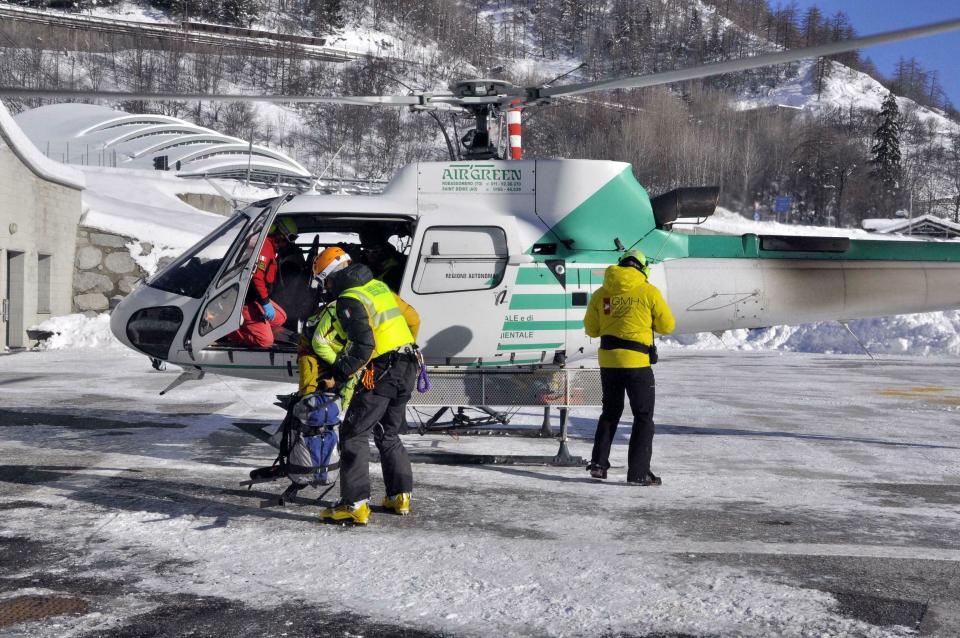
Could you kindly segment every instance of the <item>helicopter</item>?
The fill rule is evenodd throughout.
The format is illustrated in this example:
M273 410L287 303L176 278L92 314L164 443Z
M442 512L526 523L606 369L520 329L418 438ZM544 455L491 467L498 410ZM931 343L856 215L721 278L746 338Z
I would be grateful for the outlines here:
M324 246L354 242L371 229L388 234L402 247L406 261L399 292L422 316L420 347L428 366L469 369L565 368L595 357L600 342L584 335L583 319L590 296L602 283L605 271L628 247L642 250L650 258L650 278L674 310L677 334L705 332L944 310L960 307L960 246L954 244L863 240L835 237L755 235L731 236L675 233L676 224L704 219L714 211L720 190L709 187L682 188L651 198L634 177L631 166L621 162L567 159L547 160L501 159L491 141L489 121L504 112L536 108L558 98L608 90L650 87L850 51L867 46L958 30L960 19L832 43L653 74L554 86L521 87L500 79L470 79L454 82L447 93L416 91L409 95L339 96L263 96L43 90L0 87L0 96L298 102L407 107L415 111L461 110L475 117L475 128L463 137L463 160L415 163L402 168L379 195L289 194L247 206L128 295L112 312L111 327L115 337L132 349L186 370L171 387L209 371L267 381L297 381L296 344L279 342L268 349L237 348L222 340L241 326L241 311L259 252L270 228L282 217L295 221L305 262Z

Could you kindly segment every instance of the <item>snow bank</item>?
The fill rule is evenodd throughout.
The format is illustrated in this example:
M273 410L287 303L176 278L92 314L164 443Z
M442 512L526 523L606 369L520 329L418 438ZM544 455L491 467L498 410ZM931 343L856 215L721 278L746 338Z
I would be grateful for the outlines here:
M123 349L123 345L115 339L110 330L110 317L108 313L103 313L91 318L81 314L73 314L51 318L31 328L55 333L54 335L40 344L40 350L93 349Z
M720 339L709 333L662 338L665 349L767 351L779 351L838 354L862 354L862 348L855 338L838 323L818 323L795 326L780 326L763 329L729 331ZM928 313L851 321L849 327L871 353L924 356L933 355L960 356L960 310L941 313ZM110 332L109 315L104 313L92 318L77 314L51 318L32 328L57 333L40 345L43 350L119 348L123 347Z
M744 329L728 331L720 338L708 333L663 338L663 343L669 348L704 350L780 351L835 354L863 354L863 349L857 339L873 354L891 354L925 356L932 355L960 356L960 311L906 315L850 321L848 325L856 338L837 322L826 322L748 330Z
M183 249L191 246L225 221L224 216L201 211L187 204L176 196L180 193L218 194L208 184L183 180L167 173L96 167L83 167L88 187L83 195L84 209L83 225L131 237L158 245Z
M143 245L138 242L130 242L126 247L135 263L142 268L148 277L153 276L159 269L161 262L165 260L169 261L180 255L184 250L179 247L174 247L157 245L150 251L146 251Z

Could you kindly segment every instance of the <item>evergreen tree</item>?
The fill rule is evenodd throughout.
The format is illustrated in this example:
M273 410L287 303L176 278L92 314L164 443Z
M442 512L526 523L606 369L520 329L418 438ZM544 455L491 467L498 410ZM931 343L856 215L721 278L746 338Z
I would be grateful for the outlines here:
M703 40L703 33L702 20L698 9L694 7L687 25L686 32L681 43L680 58L684 60L694 60L698 61L702 60Z
M257 0L224 0L221 6L221 18L225 23L238 26L249 27L259 16L259 6Z
M802 19L800 28L804 46L813 46L821 43L823 35L825 30L823 14L818 7L812 6L807 10Z
M879 209L889 212L895 211L900 200L903 174L900 140L901 128L899 108L894 93L889 93L882 105L879 115L880 123L873 136L874 142L871 148L871 166L870 177L878 187L877 204Z
M710 32L707 44L707 56L713 61L717 61L722 59L724 54L723 44L723 40L720 33L720 26L719 13L715 11L711 17Z
M345 27L345 21L342 0L310 0L309 5L313 20L313 30L316 35L323 35L332 34Z

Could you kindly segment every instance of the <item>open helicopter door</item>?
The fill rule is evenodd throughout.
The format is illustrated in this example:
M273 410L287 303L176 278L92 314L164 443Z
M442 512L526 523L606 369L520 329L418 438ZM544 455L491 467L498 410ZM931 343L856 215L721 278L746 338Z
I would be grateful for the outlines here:
M211 283L198 307L198 312L193 321L188 351L193 359L202 350L240 327L242 308L256 261L279 205L287 200L286 196L274 199L265 207L260 207L256 204L240 213L250 218L239 237L231 247L219 271Z
M520 253L516 220L509 216L497 216L468 220L456 213L433 213L420 219L400 294L418 310L422 322L418 341L428 363L432 365L453 365L482 366L511 364L519 352L501 343L501 333L510 305L516 270L523 259L530 259Z

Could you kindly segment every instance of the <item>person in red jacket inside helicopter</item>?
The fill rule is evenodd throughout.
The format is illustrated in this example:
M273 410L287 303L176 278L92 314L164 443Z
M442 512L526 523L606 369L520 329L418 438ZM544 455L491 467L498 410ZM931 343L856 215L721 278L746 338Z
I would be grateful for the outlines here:
M245 304L242 309L243 322L240 328L227 337L231 342L238 345L253 348L270 348L275 340L275 334L287 320L287 314L279 304L271 300L270 295L277 277L278 267L277 253L285 243L295 241L297 234L296 224L289 218L278 218L271 228L258 257Z

